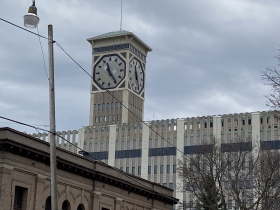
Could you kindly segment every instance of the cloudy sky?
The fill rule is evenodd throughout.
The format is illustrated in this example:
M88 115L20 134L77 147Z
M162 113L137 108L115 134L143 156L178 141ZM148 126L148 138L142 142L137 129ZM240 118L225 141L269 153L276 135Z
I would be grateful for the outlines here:
M147 57L145 120L191 117L197 116L236 113L268 110L264 96L269 93L270 87L264 86L260 76L262 71L271 66L277 66L277 61L274 57L278 52L280 40L279 18L280 0L198 0L123 0L123 29L134 33L154 50ZM0 22L0 115L9 118L42 127L49 124L48 82L44 66L43 58L38 37L1 21ZM54 24L54 39L89 72L91 71L91 46L85 39L105 33L120 30L120 0L51 0L45 1L37 0L36 4L40 19L39 30L42 35L47 36L47 24ZM89 119L90 78L77 67L56 45L55 49L56 120L58 131L78 129L88 124ZM31 0L2 0L0 4L0 17L23 27L23 17L31 4ZM0 127L7 126L30 133L38 131L0 119ZM42 44L48 72L48 55L47 40L41 39Z

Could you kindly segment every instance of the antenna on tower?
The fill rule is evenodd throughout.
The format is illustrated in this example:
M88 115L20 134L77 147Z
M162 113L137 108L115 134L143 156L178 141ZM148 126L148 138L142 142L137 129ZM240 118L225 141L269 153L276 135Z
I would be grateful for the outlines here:
M123 0L121 0L121 14L120 27L120 32L122 29L122 10Z

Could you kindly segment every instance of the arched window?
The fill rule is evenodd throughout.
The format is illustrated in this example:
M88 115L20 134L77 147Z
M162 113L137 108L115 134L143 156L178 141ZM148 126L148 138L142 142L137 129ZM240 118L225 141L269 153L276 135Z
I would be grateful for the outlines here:
M70 210L70 203L66 200L65 200L62 205L62 210Z
M82 205L84 204L80 204L77 209L78 210L85 210L84 206Z
M50 196L46 199L45 206L45 210L51 210L51 196Z

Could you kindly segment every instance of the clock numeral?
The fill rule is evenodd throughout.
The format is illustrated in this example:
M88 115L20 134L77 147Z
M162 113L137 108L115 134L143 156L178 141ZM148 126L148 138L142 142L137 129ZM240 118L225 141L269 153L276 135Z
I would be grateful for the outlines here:
M131 76L129 79L130 80L132 80Z
M117 62L117 58L116 57L115 62Z
M103 66L98 66L100 68Z
M124 63L119 63L119 67L120 66Z
M103 63L106 63L105 59L104 61L103 59Z
M110 87L110 83L108 83L108 87Z
M102 79L100 78L96 81L100 81Z
M103 81L102 86L104 86L105 82L104 83Z
M110 56L109 61L111 61L111 57Z
M122 78L119 74L118 78Z
M131 70L129 70L129 73L131 73Z
M120 72L123 72L125 70L121 69L120 68Z
M132 69L132 64L130 66Z
M141 70L140 74L144 73L142 72Z
M101 72L96 72L97 75L101 74L99 73Z
M141 78L141 81L143 81L143 78Z
M140 69L141 66L139 64L138 68Z

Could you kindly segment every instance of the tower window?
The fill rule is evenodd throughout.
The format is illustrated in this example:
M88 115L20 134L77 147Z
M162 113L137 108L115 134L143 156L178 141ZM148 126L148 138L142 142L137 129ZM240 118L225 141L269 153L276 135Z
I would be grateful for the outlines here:
M101 104L98 104L98 110L102 109L101 108Z
M26 209L27 203L27 189L22 187L17 186L15 187L14 198L14 209L20 210L22 209Z
M103 103L102 106L102 110L106 109L105 108L105 103Z
M112 102L111 105L111 109L115 108L114 107L114 102Z
M109 114L108 119L109 123L111 120L111 116Z
M97 104L94 104L94 110L97 110Z
M117 121L121 120L120 119L120 115L118 113L117 117Z
M109 103L107 103L106 108L107 109L109 109Z
M102 117L99 117L99 122L102 122Z
M99 122L98 121L98 117L95 117L95 123Z
M113 117L112 121L115 121L115 115L113 115Z
M106 116L104 116L104 122L106 122Z
M120 102L120 108L122 108L122 102Z
M115 108L118 108L118 102L115 103Z

